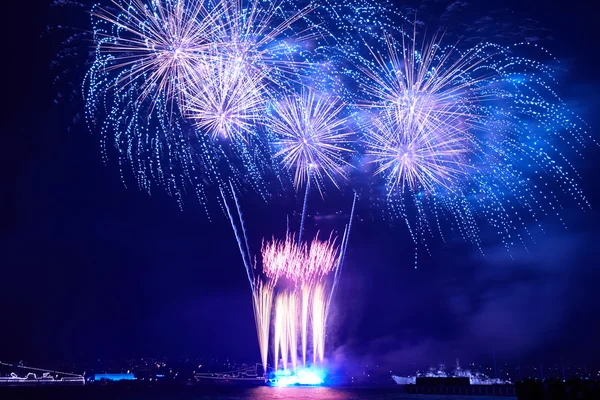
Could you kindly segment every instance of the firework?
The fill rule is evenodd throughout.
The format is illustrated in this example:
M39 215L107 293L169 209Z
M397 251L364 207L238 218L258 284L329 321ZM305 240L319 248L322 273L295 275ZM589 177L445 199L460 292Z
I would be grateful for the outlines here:
M363 87L372 100L365 102L365 107L376 111L365 133L366 152L379 166L375 173L385 175L389 193L397 189L401 193L408 191L418 193L423 190L432 194L440 187L451 192L460 185L460 178L469 173L469 155L477 148L471 130L478 125L476 106L486 99L485 91L478 85L483 78L464 79L467 75L477 68L484 60L472 56L471 51L454 58L452 50L443 51L436 36L429 42L424 41L420 53L416 47L416 31L408 46L403 33L401 46L389 35L384 36L389 60L370 48L377 67L374 71L362 66L361 71L371 80Z
M204 129L214 138L220 137L227 139L247 141L246 136L256 134L256 122L261 116L265 102L264 94L265 88L264 75L254 70L246 70L240 61L218 58L209 64L203 65L195 71L194 83L190 84L185 96L187 100L183 108L184 115L193 121L199 129Z
M385 198L392 213L406 222L415 243L421 244L436 231L444 237L443 228L449 221L466 240L481 245L479 215L496 228L508 249L516 238L525 244L520 227L528 234L525 221L537 221L539 216L551 213L556 206L559 191L574 197L580 205L586 206L587 202L577 183L577 174L554 142L568 140L575 146L584 145L586 138L581 126L552 90L550 70L543 64L514 55L520 46L506 48L486 42L461 52L456 46L442 46L443 36L436 36L419 44L416 31L409 34L403 31L401 42L387 34L382 37L380 47L368 47L368 56L357 56L359 66L356 78L362 90L356 104L364 111L361 127L368 161L378 164L374 173L383 177L386 189Z
M159 1L148 2L141 0L124 1L113 0L110 7L95 6L92 13L94 19L95 37L97 45L98 61L105 64L104 73L118 73L118 78L112 82L116 90L120 91L137 81L144 80L136 89L140 100L150 95L155 102L161 94L170 101L176 97L177 87L191 76L198 65L201 56L217 38L216 23L219 19L219 13L210 13L202 1L187 0Z
M116 147L123 182L127 167L136 178L139 187L149 192L155 183L164 187L182 203L182 193L191 186L202 203L207 203L206 185L225 187L230 179L237 186L247 182L264 198L268 198L266 176L272 169L267 138L260 131L266 103L278 93L288 90L300 77L308 75L310 54L304 47L306 42L316 40L323 35L318 25L310 20L309 15L315 8L311 5L300 9L292 8L288 1L236 0L132 0L114 0L105 5L95 5L91 11L95 57L86 75L83 92L86 103L86 119L91 129L101 131L103 157L108 160L110 147Z
M471 58L469 53L459 56L457 60L451 59L452 51L444 52L438 57L439 43L435 36L429 43L424 42L420 54L416 48L416 38L411 39L412 45L407 45L405 35L402 36L401 57L397 48L397 44L391 36L386 35L389 63L380 55L371 50L379 68L377 72L362 68L363 72L371 79L371 83L364 86L366 93L376 100L367 103L368 108L379 109L365 135L367 150L366 154L374 156L374 160L379 166L375 173L385 175L389 192L399 187L400 193L405 190L434 192L438 186L452 191L461 175L468 174L468 154L475 148L470 130L474 124L474 104L486 99L478 85L480 79L461 79L475 68L484 60Z
M272 113L268 122L269 129L273 131L276 138L274 146L278 149L275 155L285 168L294 170L294 186L298 188L307 183L312 178L321 192L322 177L326 177L338 187L338 179L347 177L345 170L349 165L344 156L352 151L347 147L352 133L347 131L348 117L343 116L344 105L331 96L327 95L321 95L310 89L303 89L299 96L289 97L274 104Z
M389 117L373 119L371 128L365 133L366 155L374 156L372 162L379 164L376 174L385 174L387 181L388 190L392 192L396 189L418 191L422 189L432 192L439 186L451 191L456 185L456 181L463 175L468 173L468 161L466 157L471 151L472 143L467 134L463 135L459 134L453 130L433 134L422 126L413 126L414 122L406 122L398 121Z

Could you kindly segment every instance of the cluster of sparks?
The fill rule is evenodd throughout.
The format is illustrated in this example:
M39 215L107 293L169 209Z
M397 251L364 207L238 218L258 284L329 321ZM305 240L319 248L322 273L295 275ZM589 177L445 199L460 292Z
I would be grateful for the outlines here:
M262 272L253 279L253 300L262 362L266 367L268 354L270 333L272 331L273 364L276 370L280 364L285 372L289 368L295 371L299 366L306 367L310 340L312 344L313 366L323 362L324 356L327 311L334 286L332 277L336 277L341 258L340 249L332 235L326 241L318 240L318 236L310 243L299 243L294 235L288 234L284 240L265 241L261 250L261 258ZM272 313L274 317L272 328L270 321Z
M471 145L472 139L470 131L470 106L479 98L476 78L455 85L457 78L477 66L476 62L470 64L468 58L463 56L446 69L444 64L450 63L451 52L437 57L438 44L435 40L427 44L421 53L417 53L414 41L412 46L407 46L403 38L400 58L396 43L392 37L386 37L389 57L389 63L380 55L373 53L380 71L364 69L364 73L371 81L365 85L365 91L375 99L368 105L377 112L365 134L366 154L375 156L373 161L379 165L376 174L385 174L389 189L434 191L437 186L452 190L457 178L465 173L468 162L464 157L473 150ZM417 63L416 54L423 54Z

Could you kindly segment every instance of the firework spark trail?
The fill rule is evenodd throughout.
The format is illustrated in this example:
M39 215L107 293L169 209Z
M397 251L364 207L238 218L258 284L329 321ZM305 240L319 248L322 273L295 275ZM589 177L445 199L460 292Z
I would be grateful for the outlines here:
M294 349L290 349L289 330L289 320L293 317L289 313L289 293L283 293L276 296L275 307L275 352L276 370L278 365L277 348L282 352L280 353L284 372L287 371L288 365L289 350L295 351Z
M252 258L251 256L250 249L248 242L247 234L239 201L234 187L230 181L230 188L234 201L238 215L239 219L245 246L247 259L248 263L248 267L250 266ZM255 280L254 274L251 268L250 274L253 281ZM220 193L223 195L223 192ZM228 209L229 216L230 214Z
M246 257L249 257L249 249L244 247L248 245L246 240L243 242L230 209L224 194L223 189L220 190L223 202L226 208L227 214L232 226L238 245L243 260L247 275L248 280L252 289L254 289L254 283L253 272L251 266L251 259Z
M297 366L297 354L298 342L297 338L298 336L298 328L297 324L298 320L298 312L297 295L296 291L288 293L288 312L287 317L288 327L288 336L290 352L290 358L292 366L292 370L296 372Z
M270 324L273 300L274 288L274 282L263 283L261 280L255 283L253 291L253 306L256 324L257 333L262 364L265 371L267 370L267 362L269 342L269 338Z
M355 191L349 221L347 226L342 237L342 241L340 247L340 255L338 259L338 262L335 268L335 272L332 289L329 296L326 309L327 310L326 319L329 314L328 311L339 281L342 269L348 243L351 231L352 225L355 209L357 197L357 193Z
M326 319L326 306L325 289L323 283L319 283L314 287L312 295L312 311L311 320L313 332L313 362L316 366L318 361L322 363L324 359L324 345L326 329L325 321Z
M278 296L275 301L275 317L273 331L273 337L274 335L273 344L273 366L274 370L278 370L279 366L280 343L283 337L281 337L283 328L282 326L283 320L282 309L280 304L281 300Z
M304 225L305 221L308 198L310 186L310 171L309 174L307 178L305 192L302 211L301 218L300 229L299 227L298 241L299 245L301 242L302 236L304 229Z
M301 332L302 354L302 358L303 366L306 367L306 361L308 342L308 336L307 334L308 330L309 304L311 293L311 286L307 283L303 283L301 289Z

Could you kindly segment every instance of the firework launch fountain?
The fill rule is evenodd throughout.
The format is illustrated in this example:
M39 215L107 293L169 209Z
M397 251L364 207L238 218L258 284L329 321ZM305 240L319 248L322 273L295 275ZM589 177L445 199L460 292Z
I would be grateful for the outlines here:
M269 347L272 346L272 361L273 378L269 381L276 386L295 384L315 385L323 383L324 376L325 346L327 319L331 301L338 282L352 222L356 199L355 195L349 222L340 238L331 232L325 240L318 231L311 242L303 242L296 239L296 235L288 231L284 239L263 239L260 259L252 260L240 207L235 192L231 186L237 212L237 220L222 194L246 269L251 288L254 312L262 365L267 372Z

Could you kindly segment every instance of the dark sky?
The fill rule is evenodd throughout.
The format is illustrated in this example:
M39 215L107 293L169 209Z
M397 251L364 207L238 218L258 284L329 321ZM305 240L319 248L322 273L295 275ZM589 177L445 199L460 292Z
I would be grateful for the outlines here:
M249 288L231 229L225 217L215 212L211 223L191 198L181 212L174 200L157 191L151 198L134 187L124 188L115 165L102 163L98 138L72 119L80 110L80 100L53 102L58 92L67 92L66 83L52 84L58 70L49 68L61 46L49 35L41 37L47 25L56 25L60 14L43 1L7 3L3 36L2 194L0 228L0 360L28 360L42 363L136 356L221 355L258 359ZM487 241L484 256L462 242L432 243L432 256L422 256L417 270L413 264L413 247L402 223L392 227L382 221L357 220L348 250L344 272L334 306L330 339L331 358L340 361L357 358L395 365L444 361L457 357L487 361L493 349L506 362L551 362L590 363L600 358L597 323L600 240L599 222L598 149L592 149L580 163L586 191L594 209L583 212L567 203L563 214L568 230L552 219L545 220L546 233L535 232L529 252L516 248L510 255L492 238ZM594 10L548 1L508 1L504 13L517 19L534 18L552 39L545 43L567 68L562 89L565 99L592 125L595 138L600 127L597 64L599 38ZM297 203L275 204L273 209L250 198L242 200L251 237L284 231L286 214L298 209ZM309 204L312 211L350 208L350 198L332 206L313 196ZM310 217L308 228L314 230L323 220Z

